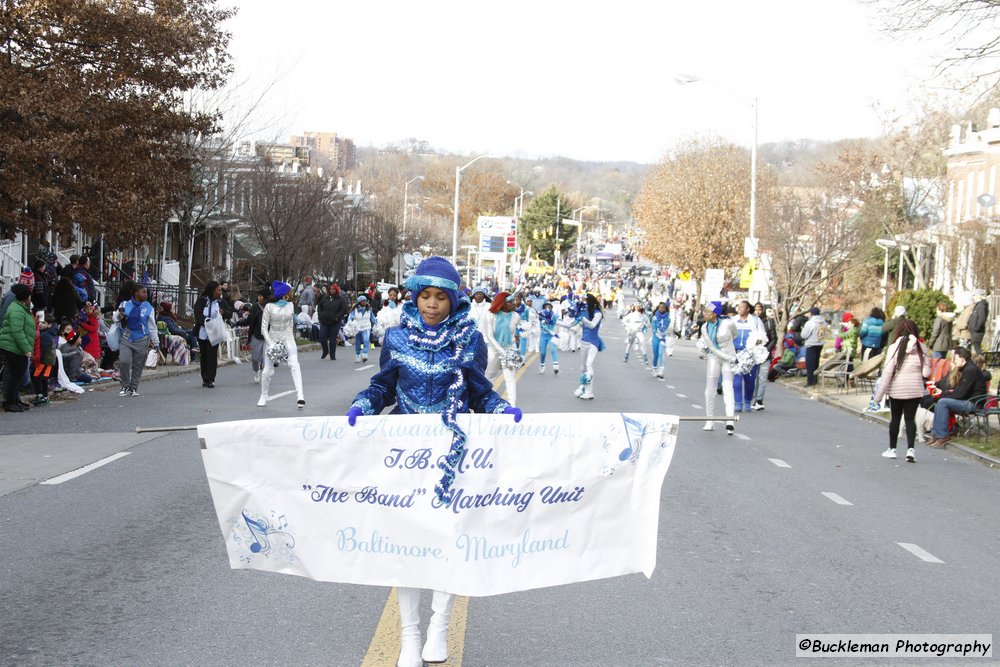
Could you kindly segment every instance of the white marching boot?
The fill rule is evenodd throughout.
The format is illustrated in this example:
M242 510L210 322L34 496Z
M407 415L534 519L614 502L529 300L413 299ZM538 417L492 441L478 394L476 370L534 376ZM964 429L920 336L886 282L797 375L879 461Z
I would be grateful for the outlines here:
M267 371L266 367L261 376L261 383L260 381L261 393L257 405L259 407L265 407L267 404L268 395L270 382L274 372L272 368L270 375Z
M442 663L448 660L448 648L447 643L451 612L454 601L454 595L442 592L435 591L433 595L432 608L433 612L428 628L426 641L422 653L423 660L428 663Z
M397 663L397 667L423 667L423 660L421 656L421 635L419 627L419 610L421 593L420 589L399 587L397 591L397 596L401 622L401 651Z

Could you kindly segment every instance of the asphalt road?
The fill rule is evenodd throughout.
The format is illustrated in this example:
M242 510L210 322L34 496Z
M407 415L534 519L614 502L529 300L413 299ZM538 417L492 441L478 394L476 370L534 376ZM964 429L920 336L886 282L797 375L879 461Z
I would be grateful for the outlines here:
M781 665L795 663L796 633L1000 633L1000 582L996 557L1000 549L1000 473L947 452L917 448L917 464L882 459L886 429L771 384L765 412L748 415L737 426L738 437L700 431L700 424L684 424L662 496L657 568L650 580L638 575L469 601L464 665ZM193 432L135 435L135 426L158 426L298 415L292 393L258 409L248 366L221 368L215 390L201 388L197 373L144 383L139 398L120 399L115 391L100 391L17 415L0 414L0 659L0 665L356 665L364 659L389 593L385 588L324 584L289 576L230 570ZM527 412L624 411L701 415L704 401L704 364L691 343L680 343L662 382L650 376L636 355L623 365L624 333L613 315L603 332L609 348L598 356L594 402L573 398L579 375L580 354L565 354L559 376L527 369L518 386L518 403ZM343 414L376 367L361 368L342 347L337 362L318 360L319 352L302 355L308 415ZM38 484L117 453L122 457L60 484ZM272 394L292 389L287 371L277 373ZM915 545L938 563L922 559L899 544ZM839 664L907 664L846 659Z

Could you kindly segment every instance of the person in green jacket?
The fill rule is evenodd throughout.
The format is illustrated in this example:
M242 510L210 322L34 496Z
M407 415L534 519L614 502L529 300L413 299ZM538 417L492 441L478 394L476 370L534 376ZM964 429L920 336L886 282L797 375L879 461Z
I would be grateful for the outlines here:
M18 284L11 288L16 300L9 306L0 325L0 353L4 355L5 365L3 395L3 411L8 412L23 412L27 409L21 402L19 396L19 388L27 370L29 361L34 349L36 330L35 321L29 306L31 291L26 285Z

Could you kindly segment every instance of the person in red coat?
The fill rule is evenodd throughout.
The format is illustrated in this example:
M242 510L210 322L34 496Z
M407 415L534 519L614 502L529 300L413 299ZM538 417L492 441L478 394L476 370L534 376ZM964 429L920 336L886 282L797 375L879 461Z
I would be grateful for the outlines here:
M92 356L99 363L102 355L99 333L99 324L97 308L91 303L87 303L84 308L80 321L79 326L86 341L83 346L84 350Z

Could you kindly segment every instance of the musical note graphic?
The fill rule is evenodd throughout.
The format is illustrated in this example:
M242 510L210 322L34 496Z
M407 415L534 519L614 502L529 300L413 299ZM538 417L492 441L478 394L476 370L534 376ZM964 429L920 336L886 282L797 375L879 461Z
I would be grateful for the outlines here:
M642 440L646 431L646 425L643 423L622 414L628 445L623 449L619 455L619 460L624 461L628 460L634 462L638 457L642 447Z
M265 549L265 545L269 548L266 536L268 529L266 522L250 518L245 511L241 513L251 535L255 543L250 545L250 551L254 553L259 553ZM264 543L260 542L263 537Z
M239 561L249 564L253 555L290 563L295 562L296 558L294 554L295 540L292 534L283 530L289 526L288 517L284 514L278 515L276 511L270 511L271 521L251 511L242 510L240 515L234 518L232 540L241 552Z

